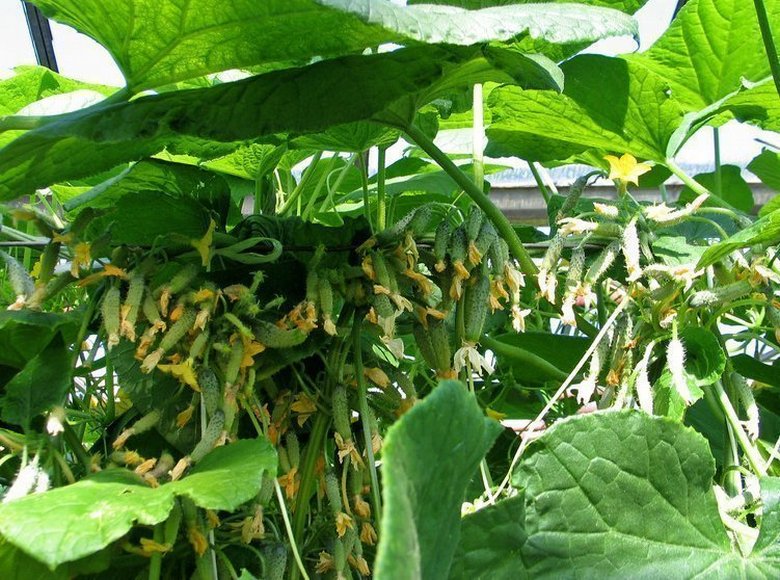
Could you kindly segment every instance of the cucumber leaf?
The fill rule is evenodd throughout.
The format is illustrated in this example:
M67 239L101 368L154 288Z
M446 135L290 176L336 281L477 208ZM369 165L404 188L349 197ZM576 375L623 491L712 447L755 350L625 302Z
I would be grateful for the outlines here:
M483 457L501 430L498 424L484 416L475 399L462 384L455 381L442 381L424 400L409 411L389 430L383 450L383 499L382 538L377 550L376 575L380 578L410 579L415 578L446 579L457 544L460 527L460 511L466 488Z

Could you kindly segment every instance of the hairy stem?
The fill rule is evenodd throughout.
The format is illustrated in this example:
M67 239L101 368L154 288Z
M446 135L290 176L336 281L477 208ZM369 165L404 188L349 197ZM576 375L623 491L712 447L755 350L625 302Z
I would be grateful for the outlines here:
M410 124L404 130L408 137L431 157L463 190L484 212L491 221L500 235L506 241L513 256L518 260L520 267L524 274L536 277L537 269L508 219L490 200L488 196L474 183L472 179L456 166L449 157L434 144L422 131Z

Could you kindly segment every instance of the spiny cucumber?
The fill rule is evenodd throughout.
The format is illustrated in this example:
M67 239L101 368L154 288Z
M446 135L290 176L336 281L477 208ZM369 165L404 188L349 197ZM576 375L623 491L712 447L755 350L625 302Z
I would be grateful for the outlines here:
M480 340L489 307L490 285L489 277L486 274L482 273L477 277L476 281L467 288L463 304L464 308L464 338L467 342L476 343Z
M34 282L25 268L14 258L0 249L0 256L6 264L6 275L13 291L17 297L30 297L35 290L35 286Z
M195 323L196 317L196 313L194 309L190 308L186 308L181 316L170 328L163 337L158 348L164 353L175 347L185 336Z
M429 323L428 332L435 362L434 368L439 375L448 374L452 367L452 354L450 342L450 333L444 321L442 320L434 320Z
M474 240L473 247L470 246L470 260L474 266L480 263L487 252L497 239L497 234L494 227L490 221L484 219L477 238Z
M219 407L222 398L221 393L221 386L217 377L212 369L205 367L199 371L197 378L201 391L201 396L203 399L207 417L212 417Z
M114 285L110 285L106 290L101 306L101 313L103 321L103 325L107 334L107 347L109 350L119 343L120 337L120 291L118 287Z
M452 230L451 222L446 216L439 224L436 229L435 234L433 250L435 261L436 259L435 270L438 272L442 272L446 267L446 256Z
M122 308L121 335L125 337L133 343L136 339L135 326L145 290L145 284L143 276L140 272L135 272L131 275L125 302Z
M348 399L346 389L342 386L338 385L333 389L332 400L332 408L334 424L336 430L345 441L352 439L351 424L350 418L351 414L348 403Z
M438 359L432 345L431 338L427 330L420 323L413 323L413 334L418 347L423 358L430 368L436 369L438 365Z
M475 240L478 236L484 220L485 220L485 213L477 206L472 206L471 210L463 224L465 228L468 241L471 242Z
M267 580L284 580L285 574L287 563L287 549L285 545L280 543L276 543L265 547L263 553L265 564L265 571L264 578Z
M303 343L307 337L307 333L302 330L297 328L289 330L280 328L274 324L260 320L254 322L253 330L255 337L260 343L269 348L289 348L297 346Z
M286 447L289 460L292 467L299 467L300 463L300 445L297 437L294 431L289 431L286 435Z
M591 264L585 276L585 283L592 285L599 281L613 263L617 256L620 250L620 242L616 240L609 244Z
M342 512L343 508L341 496L341 491L338 478L334 472L328 471L325 475L325 487L326 495L332 511L335 514Z
M506 265L510 259L509 249L506 241L502 238L498 237L495 242L490 246L489 253L489 258L492 276L503 278Z
M748 280L743 280L720 286L711 289L699 291L693 294L688 303L695 308L707 306L707 307L720 306L728 303L743 296L751 291L752 287Z
M199 442L190 454L191 462L196 463L204 458L203 457L213 449L222 434L225 422L225 415L219 408L212 416L208 423L206 428L203 432Z

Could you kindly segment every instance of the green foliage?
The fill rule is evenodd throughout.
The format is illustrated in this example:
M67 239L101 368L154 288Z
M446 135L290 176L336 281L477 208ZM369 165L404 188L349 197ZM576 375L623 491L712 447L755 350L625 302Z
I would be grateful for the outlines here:
M472 395L468 394L464 386L454 381L444 381L417 407L410 411L388 434L384 456L389 466L384 479L384 503L385 515L382 521L383 541L379 548L376 567L378 576L390 578L446 578L451 560L458 542L459 512L466 488L480 461L491 445L499 430L497 425L483 416ZM470 434L463 440L462 433Z
M39 495L32 495L0 506L0 531L7 540L52 569L63 563L73 561L102 549L128 532L134 523L153 525L165 520L173 507L176 496L186 496L201 508L231 510L258 494L264 475L275 477L276 453L265 440L243 440L216 450L207 456L187 478L152 489L146 486L139 477L117 470L107 470L91 476L75 484Z
M389 0L129 1L108 8L95 0L36 0L45 13L104 44L126 77L124 89L82 84L36 67L0 82L0 193L4 252L0 272L0 576L171 578L480 578L658 576L777 577L780 408L777 403L780 326L777 199L752 216L754 198L738 167L716 164L716 172L690 177L675 163L675 154L699 130L734 120L777 131L780 109L752 2L691 0L649 51L616 57L577 53L597 38L637 33L632 15L644 0L547 1L459 0L401 4ZM491 203L487 178L505 168L482 153L561 165L583 162L591 168L564 196L544 190L550 232L510 221ZM650 205L633 192L657 188L672 173L685 184L678 201ZM748 167L770 187L776 187L777 155L766 150ZM595 199L588 181L607 170L615 188ZM780 1L766 0L770 29L780 27Z

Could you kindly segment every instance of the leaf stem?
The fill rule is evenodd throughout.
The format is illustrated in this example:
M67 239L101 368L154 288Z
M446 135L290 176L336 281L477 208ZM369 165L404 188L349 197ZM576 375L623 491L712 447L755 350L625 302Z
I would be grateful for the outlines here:
M358 388L358 401L368 465L371 479L371 495L377 528L381 519L381 500L375 458L373 452L372 441L369 420L369 413L367 397L367 385L364 377L361 342L361 330L362 318L355 313L352 332L353 346L354 367Z
M330 423L330 418L327 414L320 411L316 415L309 440L307 444L301 472L300 486L298 491L293 523L293 531L296 541L300 540L303 534L310 499L315 481L314 472L317 460L321 455L322 446Z
M450 158L433 143L423 132L410 124L403 128L407 136L430 156L464 191L484 212L496 228L499 234L507 243L511 252L518 261L521 269L525 275L536 277L537 269L508 219L490 200L488 196L474 183L472 179L454 164Z
M315 172L316 167L323 154L323 151L317 151L313 156L310 163L304 172L299 183L292 192L287 199L279 212L279 214L283 215L289 212L297 202L304 189L312 178Z
M562 381L567 378L567 374L562 370L558 368L545 359L532 352L525 349L504 343L488 335L484 335L480 340L481 344L495 353L505 357L515 362L518 362L531 368L536 372L540 373L541 378L547 378L558 381Z
M148 580L159 580L160 578L163 554L158 551L154 551L150 557L148 576ZM154 526L153 539L157 544L163 544L164 540L164 522Z
M383 231L386 227L387 214L386 209L386 190L385 186L386 176L386 146L378 146L378 163L377 186L377 231Z
M708 189L687 174L675 163L673 159L669 158L665 161L666 167L697 195L706 195L715 202L722 207L731 210L735 219L739 220L741 216L741 212L736 208Z
M485 137L484 118L483 95L483 85L477 82L473 87L473 113L472 136L472 153L474 178L474 182L482 191L484 188L484 157Z
M763 460L757 450L748 437L744 430L737 414L720 380L712 384L718 401L725 415L726 420L732 429L749 463L755 474L761 477L766 476L767 472Z
M304 580L310 580L310 578L304 567L295 539L286 506L280 485L277 479L273 478L274 487L287 534L291 544L291 549L298 568Z
M762 37L770 67L778 95L780 96L780 62L778 59L778 54L773 37L771 28L766 9L763 0L754 0L755 8Z
M540 173L534 162L528 162L529 168L536 182L540 192L545 202L545 204L549 204L550 199L551 195L547 187L544 182Z

